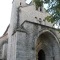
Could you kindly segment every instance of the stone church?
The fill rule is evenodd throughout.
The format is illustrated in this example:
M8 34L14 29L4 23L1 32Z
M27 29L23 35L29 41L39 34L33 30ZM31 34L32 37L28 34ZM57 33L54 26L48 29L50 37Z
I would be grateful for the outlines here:
M12 8L11 17L10 23L3 35L4 36L0 37L0 60L60 60L60 33L58 31L59 29L54 28L54 22L53 24L49 22L46 20L45 21L45 17L47 17L49 15L43 7L39 7L36 11L35 3L33 1L28 4L27 5L26 0L13 0L12 4Z

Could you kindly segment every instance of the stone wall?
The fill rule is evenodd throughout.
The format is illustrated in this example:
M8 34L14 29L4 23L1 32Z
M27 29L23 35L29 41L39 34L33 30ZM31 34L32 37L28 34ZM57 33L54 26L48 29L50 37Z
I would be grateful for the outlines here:
M52 28L37 24L34 24L34 23L27 23L26 21L24 24L22 25L24 28L25 29L25 32L21 32L21 31L20 32L19 31L16 33L17 34L17 37L16 38L17 38L17 48L16 48L16 60L20 60L21 59L21 60L26 60L27 59L27 60L36 60L36 58L37 56L36 56L36 48L38 47L36 46L37 40L40 34L43 34L45 30L45 32L48 32L49 34L48 34L49 39L47 38L47 40L49 41L49 39L51 40L51 45L50 44L49 42L47 42L45 44L48 43L47 47L46 46L45 47L42 47L41 45L40 47L41 47L45 49L45 47L48 49L49 49L49 46L51 46L53 44L54 45L53 48L54 48L54 50L53 51L55 51L55 52L53 52L54 53L54 55L55 56L54 59L56 59L57 60L58 59L59 60L60 59L59 57L60 56L60 54L59 54L59 42L56 40L57 36L55 36L57 34L53 35L52 34L50 35L51 32L48 32L48 31L54 31L54 29ZM46 60L48 60L48 59L51 60L51 57L53 57L53 55L49 57L48 56L46 56ZM49 51L49 53L51 53L52 49L51 50L46 50ZM55 39L53 40L52 35ZM52 43L52 42L54 42L54 43ZM43 38L43 39L46 40ZM44 44L44 41L43 44ZM45 52L48 53L48 52ZM28 31L26 32L26 31ZM54 34L54 33L52 32ZM55 50L55 49L57 49ZM43 28L44 28L44 29ZM43 29L43 30L42 30ZM43 33L42 32L43 32ZM50 35L50 36L49 36ZM50 36L51 36L51 37ZM41 37L42 38L42 37ZM56 37L56 38L55 38ZM53 41L52 41L53 40ZM55 41L55 42L54 41ZM41 43L41 42L40 42ZM55 45L54 44L55 44ZM44 45L43 45L44 46ZM53 58L52 59L53 59Z
M50 40L53 40L52 37L53 36L56 40L56 44L57 43L56 45L57 45L58 43L58 47L56 46L55 45L54 49L58 48L56 49L58 50L54 50L59 52L58 54L56 51L57 54L55 56L57 57L53 57L56 59L54 60L59 60L59 56L60 56L59 54L60 54L59 50L59 37L60 37L58 33L60 32L57 32L57 29L51 27L54 25L52 24L51 23L46 21L44 23L44 19L48 14L49 16L49 14L45 12L45 10L42 12L39 11L35 9L35 5L24 5L26 4L25 1L26 0L14 0L12 8L12 12L11 17L10 25L8 33L9 38L8 41L8 53L7 60L21 60L19 59L24 60L37 60L36 57L37 59L36 52L36 43L38 38L41 34L46 32L50 33L50 35L53 35L51 36L50 36ZM18 10L17 9L19 6L19 12L17 12ZM22 5L20 7L20 3L21 1ZM41 17L41 21L39 20ZM18 27L17 29L17 25L18 23ZM47 58L49 58L48 56Z

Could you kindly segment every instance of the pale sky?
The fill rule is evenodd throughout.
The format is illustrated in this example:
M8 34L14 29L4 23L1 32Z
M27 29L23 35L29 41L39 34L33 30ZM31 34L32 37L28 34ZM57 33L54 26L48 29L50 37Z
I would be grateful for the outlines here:
M11 15L12 5L12 1L14 0L0 0L0 36L2 36L10 22ZM27 0L28 4L31 0Z
M0 36L2 36L2 35L6 29L7 27L10 22L11 11L12 1L13 0L0 0Z

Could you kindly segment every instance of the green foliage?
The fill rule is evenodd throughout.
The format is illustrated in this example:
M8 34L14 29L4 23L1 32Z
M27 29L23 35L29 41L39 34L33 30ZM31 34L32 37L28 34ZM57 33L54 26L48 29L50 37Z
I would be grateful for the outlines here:
M39 8L37 7L43 6L43 0L32 0L35 2L36 8L37 9Z
M35 3L37 9L39 8L37 7L43 6L44 3L49 5L48 6L47 12L49 12L51 16L47 16L45 19L50 22L52 23L56 21L60 20L60 0L33 0Z
M53 16L52 18L52 14L51 16L48 16L44 19L47 20L49 22L53 23L54 21Z
M48 18L51 19L49 21L53 23L54 22L60 20L60 0L51 0L48 4L49 7L47 11L52 15ZM47 20L48 20L48 19L47 18Z

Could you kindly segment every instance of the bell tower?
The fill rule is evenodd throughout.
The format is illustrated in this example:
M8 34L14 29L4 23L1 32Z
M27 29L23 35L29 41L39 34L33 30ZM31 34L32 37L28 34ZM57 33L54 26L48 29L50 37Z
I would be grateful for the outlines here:
M13 0L12 5L12 10L11 15L10 26L11 30L10 34L12 35L14 30L15 29L17 28L17 24L18 16L17 18L18 14L18 10L19 6L23 6L21 7L26 6L26 0Z
M16 60L16 48L17 50L16 45L16 39L17 41L16 33L13 35L12 35L14 31L15 31L17 27L18 15L18 7L21 6L26 6L25 0L13 0L12 4L12 8L11 17L9 30L8 32L9 36L8 47L8 51L7 60ZM14 42L14 43L13 44L13 42Z

